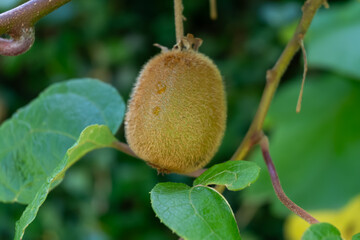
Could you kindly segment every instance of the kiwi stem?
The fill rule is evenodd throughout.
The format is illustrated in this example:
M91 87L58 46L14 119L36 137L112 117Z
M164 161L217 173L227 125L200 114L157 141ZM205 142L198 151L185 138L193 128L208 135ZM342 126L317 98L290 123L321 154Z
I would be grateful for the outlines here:
M269 151L269 142L267 136L263 135L262 140L261 138L260 144L264 160L267 166L270 176L273 187L278 198L287 208L309 223L312 224L318 223L318 220L313 217L303 209L290 200L285 193L280 183L280 181L274 165Z
M212 20L216 20L217 18L217 4L216 0L210 0L210 17Z
M118 150L129 155L130 156L137 158L139 158L131 149L128 145L124 143L119 141L114 141L116 142L113 142L112 146L113 148Z
M323 0L307 0L302 7L303 14L293 36L283 51L273 68L267 71L266 78L267 79L264 91L256 114L247 133L242 142L230 160L240 160L244 159L252 147L254 145L259 142L261 138L259 138L262 130L264 121L270 106L272 100L281 79L294 56L300 48L300 44L309 28L313 18L319 8L324 4L328 3Z
M174 0L174 5L175 21L176 39L176 43L179 43L184 36L183 18L183 7L182 0Z
M8 39L0 38L0 51L4 48L3 55L14 55L15 50L8 50L12 49L22 50L16 53L16 55L26 52L31 46L29 39L31 40L28 36L29 29L32 29L34 25L38 20L47 15L56 9L72 0L30 0L17 7L6 12L0 14L0 35L4 34L8 34L12 39Z
M200 169L190 173L182 174L190 177L194 177L196 178L198 177L208 169L203 168L201 169Z
M131 149L128 144L118 141L114 141L116 142L113 142L111 147L124 153L130 156L137 158L139 158ZM191 177L199 177L202 173L206 171L206 169L200 169L190 173L182 174L183 175Z

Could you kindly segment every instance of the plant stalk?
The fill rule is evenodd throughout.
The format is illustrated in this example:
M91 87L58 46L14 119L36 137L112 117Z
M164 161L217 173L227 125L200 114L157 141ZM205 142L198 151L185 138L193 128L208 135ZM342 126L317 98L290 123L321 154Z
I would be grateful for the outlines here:
M313 217L307 212L292 201L291 201L285 193L280 183L280 181L274 165L269 151L269 143L268 138L264 135L261 140L260 143L261 148L264 160L267 166L270 176L273 187L278 198L287 208L309 223L312 224L318 223L318 220Z
M217 18L217 4L216 0L210 0L210 17L212 20L216 20Z
M130 156L137 158L139 158L131 149L127 144L119 141L115 141L117 142L113 142L112 145L113 148L118 150Z
M174 5L175 21L176 39L176 43L178 43L184 36L183 18L183 7L182 0L174 0Z
M20 28L24 26L33 26L38 20L47 15L56 9L72 0L31 0L17 7L6 12L0 14L0 34L7 33L15 28Z
M0 38L0 55L13 56L21 54L25 52L30 49L35 39L34 24L40 19L51 12L63 5L67 3L72 0L31 0L15 8L0 14L0 35L4 34L8 34L10 37L10 39Z
M303 14L292 38L288 43L273 68L267 71L266 78L266 84L257 112L249 129L242 142L230 160L243 160L246 156L251 148L261 140L261 133L264 121L270 106L271 102L282 77L284 74L294 56L300 48L300 44L306 33L317 11L327 1L321 0L307 0L302 7Z

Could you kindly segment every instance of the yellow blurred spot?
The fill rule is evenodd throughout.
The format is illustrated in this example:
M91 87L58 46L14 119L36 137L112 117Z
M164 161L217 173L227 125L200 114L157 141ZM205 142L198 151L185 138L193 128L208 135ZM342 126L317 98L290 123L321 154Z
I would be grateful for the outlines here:
M157 89L157 93L160 94L164 92L165 92L166 88L166 85L160 82L158 82L156 87Z
M153 108L153 114L158 115L160 111L160 107L157 106Z
M310 212L313 216L321 222L327 222L333 225L339 229L342 235L343 239L347 240L351 240L352 236L360 232L360 195L353 199L345 206L341 209L337 210L326 210ZM284 228L285 239L290 240L300 240L303 234L310 225L302 219L295 215L292 215L286 220Z

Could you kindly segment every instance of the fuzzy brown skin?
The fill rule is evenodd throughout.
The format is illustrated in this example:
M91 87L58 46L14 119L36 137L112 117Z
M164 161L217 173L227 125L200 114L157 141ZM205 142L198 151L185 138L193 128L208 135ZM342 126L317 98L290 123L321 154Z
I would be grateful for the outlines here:
M223 82L219 70L209 58L204 55L191 50L184 51L172 51L160 54L150 59L141 72L138 78L129 103L125 121L126 138L131 149L139 156L161 172L187 173L192 172L206 165L217 151L224 133L226 121L226 103Z

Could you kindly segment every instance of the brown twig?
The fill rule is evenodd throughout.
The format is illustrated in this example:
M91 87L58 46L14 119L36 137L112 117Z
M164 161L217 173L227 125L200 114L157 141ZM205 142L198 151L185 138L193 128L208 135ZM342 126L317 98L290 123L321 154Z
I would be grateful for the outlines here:
M210 17L212 20L216 20L217 18L217 4L216 0L210 0Z
M183 17L183 7L182 0L174 0L174 7L175 21L176 39L176 43L179 43L184 36Z
M0 14L0 35L4 34L8 34L10 37L10 39L0 38L0 55L14 56L25 52L31 47L33 43L35 38L34 31L34 24L40 19L61 6L67 3L72 0L31 0L17 7L6 12Z
M243 160L253 145L260 141L260 134L262 130L263 124L271 102L281 79L292 59L300 47L300 42L304 37L316 12L325 2L324 0L307 0L304 4L302 10L304 11L301 19L292 38L288 43L273 68L267 71L266 77L267 81L257 112L249 129L241 144L234 154L232 160Z
M303 209L297 205L287 197L287 196L283 190L282 186L281 186L279 178L269 152L269 145L268 138L264 135L261 140L260 143L261 148L264 160L267 166L271 179L273 187L278 198L287 208L309 223L312 224L318 223L318 221Z
M23 27L17 32L14 31L8 35L11 37L10 39L0 38L0 55L9 56L15 56L24 53L31 48L35 40L35 31L33 27Z

